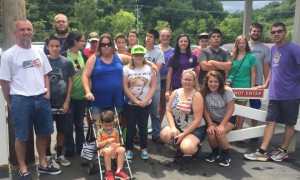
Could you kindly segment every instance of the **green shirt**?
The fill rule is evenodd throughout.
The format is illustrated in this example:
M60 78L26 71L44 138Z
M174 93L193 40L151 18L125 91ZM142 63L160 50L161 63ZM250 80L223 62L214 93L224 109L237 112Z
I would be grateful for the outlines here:
M85 65L84 60L80 51L78 51L78 55L77 59L74 58L68 50L67 53L67 58L73 63L75 71L75 73L73 77L73 84L72 88L71 99L80 100L86 99L85 98L85 92L82 83L82 76Z
M257 63L256 59L254 55L250 53L246 53L244 61L240 68L238 72L237 71L239 67L243 60L243 59L238 60L234 60L232 61L233 63L228 79L233 79L232 89L233 88L250 88L251 86L251 68L257 64ZM235 79L234 77L235 75Z

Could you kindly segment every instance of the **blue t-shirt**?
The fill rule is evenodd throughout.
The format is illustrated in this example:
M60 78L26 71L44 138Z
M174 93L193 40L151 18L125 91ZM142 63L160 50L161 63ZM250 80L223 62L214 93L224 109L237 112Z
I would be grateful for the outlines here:
M269 99L277 100L281 100L300 99L300 47L293 43L289 42L281 47L273 46L271 50L270 65L271 74L270 74L269 97Z
M163 51L165 60L165 65L164 63L160 71L161 79L166 79L168 71L168 63L169 57L174 53L174 49L175 48L171 47L166 51ZM155 49L159 49L160 51L160 45L155 45L155 47L154 45Z
M123 69L121 61L118 55L114 54L112 62L109 64L104 63L100 57L97 57L96 60L93 71L91 76L92 86L91 92L92 92L96 100L92 102L92 106L95 106L103 108L108 108L113 107L115 102L115 106L120 106L124 104L125 103L124 99L124 95L122 85Z

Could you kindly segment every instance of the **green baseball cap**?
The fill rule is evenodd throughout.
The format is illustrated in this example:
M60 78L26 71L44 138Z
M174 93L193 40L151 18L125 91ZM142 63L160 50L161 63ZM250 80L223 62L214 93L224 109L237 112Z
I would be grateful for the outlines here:
M146 54L146 50L143 46L139 45L135 45L131 50L131 54L133 55L138 54Z

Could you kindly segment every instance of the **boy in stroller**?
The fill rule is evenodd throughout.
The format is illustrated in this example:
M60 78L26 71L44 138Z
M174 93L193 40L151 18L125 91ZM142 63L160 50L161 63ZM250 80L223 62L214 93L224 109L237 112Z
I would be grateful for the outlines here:
M113 180L114 178L113 172L111 168L111 163L112 159L116 159L117 163L117 169L115 173L115 178L125 180L129 179L128 175L122 171L125 157L125 148L120 145L120 138L119 131L116 127L115 129L114 113L111 111L107 110L101 113L101 128L98 129L97 134L97 140L100 153L104 157L104 161L106 170L106 179L109 180Z

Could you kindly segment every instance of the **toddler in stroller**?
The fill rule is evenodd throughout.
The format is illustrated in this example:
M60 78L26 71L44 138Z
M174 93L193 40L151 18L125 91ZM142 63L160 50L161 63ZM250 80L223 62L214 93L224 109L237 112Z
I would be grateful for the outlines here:
M125 180L129 179L129 177L123 170L122 171L125 157L125 148L121 146L120 139L119 131L116 127L115 129L114 113L111 111L107 110L101 113L101 126L102 127L97 130L97 141L100 155L103 155L106 171L106 179L109 180L113 180L114 178L119 179ZM114 176L111 166L112 159L117 161L117 168Z

